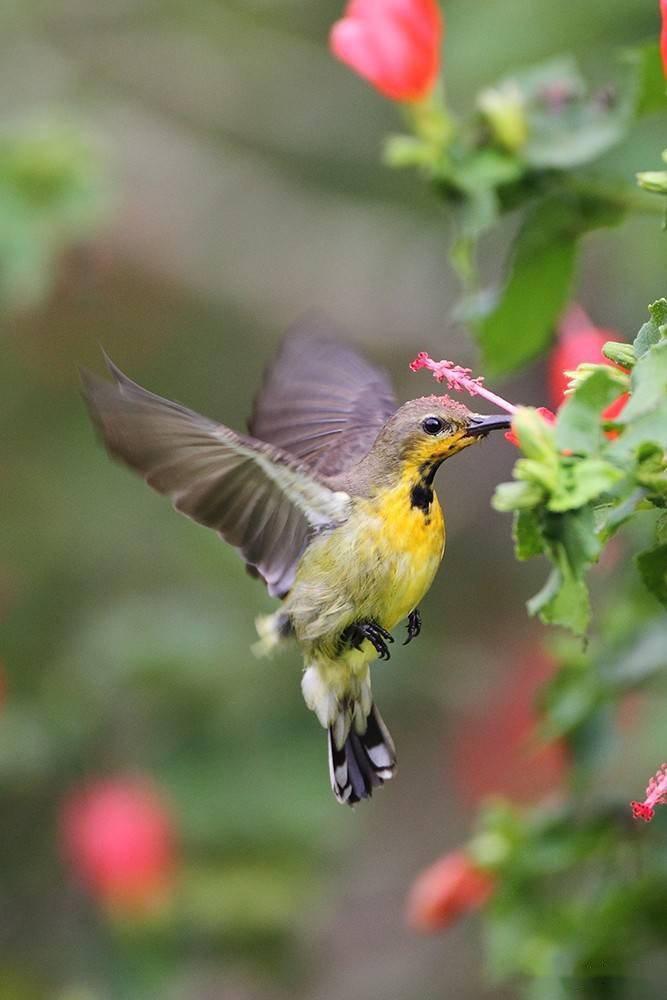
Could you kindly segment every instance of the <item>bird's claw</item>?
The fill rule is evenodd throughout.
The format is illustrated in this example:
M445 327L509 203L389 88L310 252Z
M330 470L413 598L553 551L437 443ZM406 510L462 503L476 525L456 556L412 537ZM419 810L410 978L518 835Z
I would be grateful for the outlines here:
M413 638L417 637L420 633L422 625L422 618L418 607L409 613L407 629L408 634L403 644L406 645L410 643Z
M390 655L387 643L393 643L394 639L392 635L373 620L357 622L349 626L343 633L341 638L350 644L353 648L360 649L364 640L368 639L374 647L380 660L390 660Z

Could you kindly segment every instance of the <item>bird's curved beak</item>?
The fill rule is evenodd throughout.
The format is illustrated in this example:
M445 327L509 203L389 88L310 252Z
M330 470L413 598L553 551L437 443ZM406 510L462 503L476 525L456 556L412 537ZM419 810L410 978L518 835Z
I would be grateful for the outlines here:
M498 414L487 416L472 416L465 435L474 437L485 436L492 430L508 430L511 426L511 416L507 414Z

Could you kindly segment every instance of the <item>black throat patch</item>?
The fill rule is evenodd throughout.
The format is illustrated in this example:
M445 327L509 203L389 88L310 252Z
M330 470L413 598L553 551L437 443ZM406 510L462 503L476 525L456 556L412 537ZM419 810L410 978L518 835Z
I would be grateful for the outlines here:
M410 493L410 506L422 510L426 516L429 512L433 499L433 489L432 487L434 476L443 460L440 460L422 464L419 468L420 477L416 484L412 486Z

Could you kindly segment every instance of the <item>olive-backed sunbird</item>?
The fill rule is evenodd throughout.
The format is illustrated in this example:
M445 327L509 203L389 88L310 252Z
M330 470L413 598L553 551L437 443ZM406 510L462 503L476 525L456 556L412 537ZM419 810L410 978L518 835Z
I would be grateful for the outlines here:
M393 627L407 617L407 643L420 632L419 602L430 587L444 552L445 532L443 514L432 484L437 470L446 459L511 422L507 415L482 416L446 396L432 395L397 405L388 377L330 332L301 325L288 332L266 373L245 435L142 388L106 359L113 382L83 371L84 397L110 454L141 473L152 488L169 496L176 510L213 529L240 551L250 573L261 578L281 604L275 613L258 619L259 647L265 652L294 638L303 656L302 694L327 732L331 787L338 802L354 805L395 774L396 758L393 741L372 699L369 666L375 658L388 659Z

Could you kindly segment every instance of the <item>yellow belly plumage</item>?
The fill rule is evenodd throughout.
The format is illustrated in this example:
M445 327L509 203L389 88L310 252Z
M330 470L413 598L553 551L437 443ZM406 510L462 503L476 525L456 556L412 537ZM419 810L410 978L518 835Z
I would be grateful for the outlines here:
M378 621L390 631L416 607L430 587L444 552L445 530L442 511L435 493L429 510L425 512L409 503L409 491L401 484L397 488L387 491L375 500L364 502L369 520L368 544L380 552L387 572L379 579L375 603L378 610Z
M416 607L431 585L444 551L445 531L443 514L436 495L427 511L410 504L411 477L406 474L394 487L380 491L370 498L357 499L349 518L343 525L313 541L302 557L294 584L278 615L289 615L296 639L304 655L306 670L303 681L304 695L309 706L314 709L323 725L330 725L345 700L359 705L360 718L370 711L370 686L368 666L378 653L367 639L357 648L341 647L341 634L354 622L373 620L387 630L392 629Z

